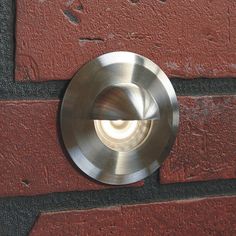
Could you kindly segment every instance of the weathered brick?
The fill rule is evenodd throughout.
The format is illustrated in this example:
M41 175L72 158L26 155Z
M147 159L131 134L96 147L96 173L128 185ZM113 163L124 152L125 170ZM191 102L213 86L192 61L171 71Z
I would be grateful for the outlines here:
M177 140L169 158L165 161L163 166L161 167L160 176L161 183L189 182L194 181L200 181L216 179L225 179L236 178L236 96L209 96L207 97L179 97L180 107L180 129L178 135Z
M68 236L81 235L127 235L131 236L142 235L179 235L183 236L196 235L236 235L236 197L222 197L220 198L215 198L197 199L177 201L125 206L87 210L49 213L44 213L39 216L30 234L32 236L66 235Z
M1 165L0 178L0 196L32 195L43 194L54 192L77 191L94 190L108 188L108 185L103 185L93 181L84 175L76 168L72 164L65 150L63 150L58 123L58 115L59 101L40 101L0 101L0 161ZM144 184L142 181L132 186L140 186Z
M115 1L105 0L101 1L77 0L22 0L17 2L16 37L16 80L27 81L65 80L70 79L77 70L85 63L99 55L110 51L123 50L132 51L143 55L151 59L156 63L170 76L177 76L186 78L203 77L215 77L236 76L236 2L232 0L224 1L220 0L208 1L203 0L193 1L186 0L170 1L159 1L155 0L143 1L135 1L123 0Z
M107 187L94 182L82 175L72 164L62 147L58 125L58 111L59 105L58 101L0 101L0 128L1 132L0 141L0 156L1 168L0 177L2 180L0 183L0 196L31 195L65 191L99 189ZM178 135L176 144L169 158L165 161L160 173L162 183L193 181L215 179L221 179L236 178L236 160L235 151L236 123L235 119L236 113L235 107L236 103L236 96L208 96L204 97L179 97L180 107L180 130ZM143 184L142 182L134 186L139 186Z

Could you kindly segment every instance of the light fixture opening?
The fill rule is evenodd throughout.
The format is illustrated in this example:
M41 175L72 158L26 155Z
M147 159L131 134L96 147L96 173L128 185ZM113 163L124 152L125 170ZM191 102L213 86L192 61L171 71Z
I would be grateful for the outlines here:
M148 136L151 129L152 124L152 120L94 120L94 124L97 135L102 143L109 148L115 151L123 152L127 152L136 149L139 145L143 144Z

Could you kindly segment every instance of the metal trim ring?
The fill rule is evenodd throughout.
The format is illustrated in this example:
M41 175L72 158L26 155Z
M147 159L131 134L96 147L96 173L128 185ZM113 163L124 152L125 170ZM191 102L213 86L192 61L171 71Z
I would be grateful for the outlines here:
M148 176L158 169L169 153L174 142L178 128L179 122L179 114L177 98L171 83L163 71L154 63L150 60L140 55L130 52L111 52L98 57L84 65L75 75L71 81L65 93L62 104L60 118L62 135L65 146L70 156L76 165L85 173L92 178L104 183L116 185L129 184L140 180ZM115 121L120 120L129 121L134 119L139 130L134 133L142 135L142 127L146 127L143 132L144 136L138 139L137 144L130 144L129 141L135 142L135 137L124 139L124 143L117 148L113 139L108 143L106 134L103 136L107 139L103 143L102 136L97 133L101 129L99 125L103 120ZM122 150L122 145L132 145L130 149L125 146ZM124 122L124 124L129 124L129 122ZM130 126L130 131L134 128Z

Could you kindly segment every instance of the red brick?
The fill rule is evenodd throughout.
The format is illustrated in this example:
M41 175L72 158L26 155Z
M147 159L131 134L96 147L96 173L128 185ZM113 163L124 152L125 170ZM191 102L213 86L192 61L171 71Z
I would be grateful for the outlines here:
M69 236L80 235L80 236L87 235L127 235L131 236L142 235L179 235L183 236L196 235L236 235L236 197L223 197L219 198L213 198L186 200L137 205L133 205L117 207L94 209L88 210L48 213L41 214L34 226L30 234L32 236L43 236L56 235L60 236L65 235Z
M95 190L107 188L109 186L96 183L83 175L78 169L74 168L62 148L57 120L59 104L58 101L0 101L0 161L1 165L0 178L0 196L31 195L44 194L54 192L74 191ZM144 182L139 182L133 186L141 186Z
M204 0L192 1L187 0L169 1L159 1L155 0L143 1L134 1L124 0L114 1L106 0L100 1L80 0L34 0L22 0L17 2L16 51L16 80L27 81L65 80L70 79L77 70L85 63L91 59L103 53L118 50L129 50L143 55L153 60L170 76L178 76L186 78L203 77L213 77L236 76L236 2L232 0L224 1L220 0L208 1ZM75 19L69 20L67 13L72 14ZM81 10L80 2L84 6Z
M68 156L63 152L61 144L57 118L59 104L58 101L0 101L0 156L1 168L0 177L2 181L0 183L0 196L30 195L43 194L53 192L100 189L107 187L94 182L84 176L75 168L73 168ZM236 135L236 111L235 107L236 103L236 96L219 96L211 97L208 96L204 97L179 97L180 107L180 120L181 118L180 130L176 144L169 158L165 161L160 173L162 183L206 180L213 179L220 179L236 178L236 163L235 148L236 143L235 139ZM137 184L139 187L143 182Z
M225 179L236 178L236 96L211 96L207 97L179 97L180 107L180 128L177 140L169 158L165 161L163 166L161 167L160 176L161 183L189 182L194 181L200 181L216 179Z

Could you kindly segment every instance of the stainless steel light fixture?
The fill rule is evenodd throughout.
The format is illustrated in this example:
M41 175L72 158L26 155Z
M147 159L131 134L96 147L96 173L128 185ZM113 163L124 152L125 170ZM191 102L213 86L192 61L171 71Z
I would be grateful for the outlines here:
M168 78L158 66L148 59L142 56L129 52L112 52L98 57L85 65L79 70L70 83L66 91L63 101L61 111L61 127L63 139L66 147L71 157L77 166L84 172L91 177L103 183L119 185L132 183L140 180L151 174L158 169L167 156L175 139L179 122L179 115L177 99L173 88Z

